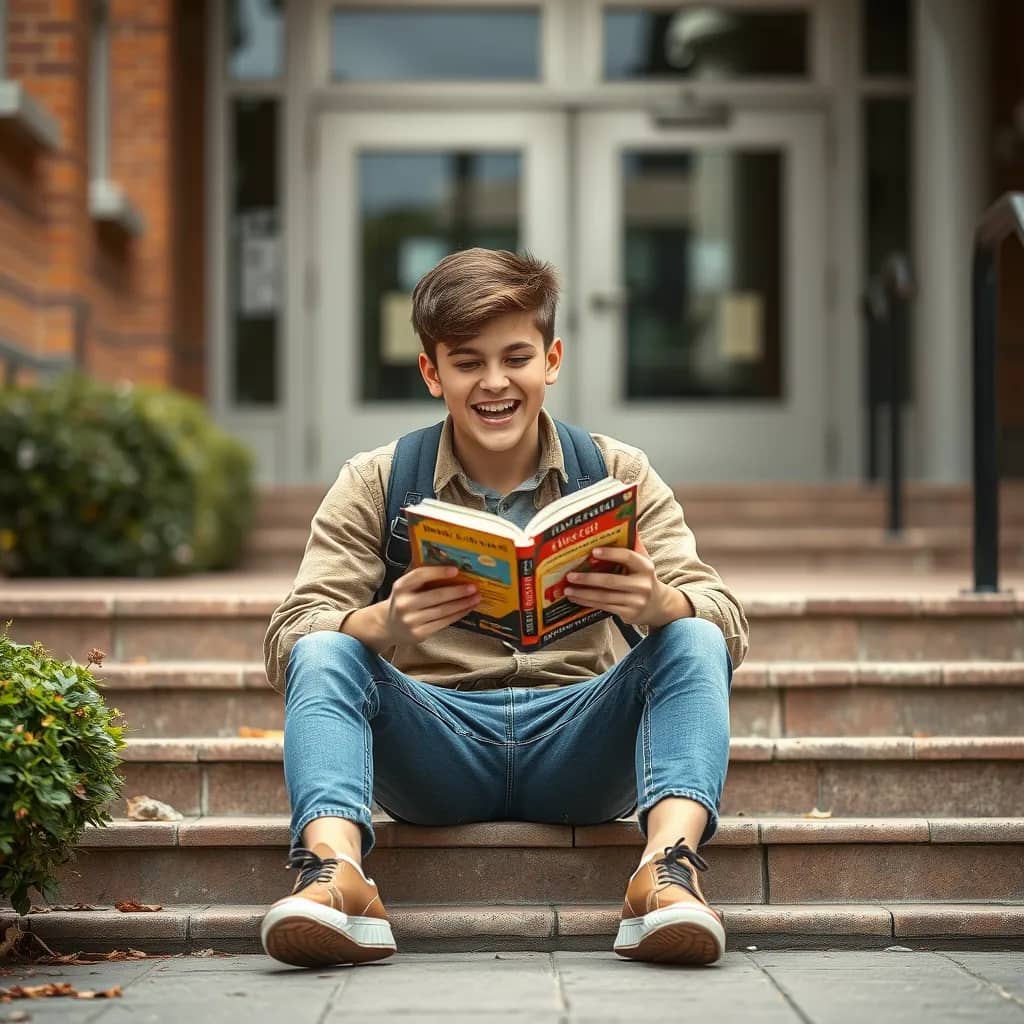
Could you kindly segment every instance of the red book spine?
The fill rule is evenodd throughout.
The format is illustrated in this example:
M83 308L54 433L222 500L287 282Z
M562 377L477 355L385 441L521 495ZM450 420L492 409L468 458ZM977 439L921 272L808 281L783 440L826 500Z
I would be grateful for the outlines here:
M524 549L517 548L517 555L520 591L521 631L524 646L533 646L537 641L537 627L536 594L534 575L534 548Z

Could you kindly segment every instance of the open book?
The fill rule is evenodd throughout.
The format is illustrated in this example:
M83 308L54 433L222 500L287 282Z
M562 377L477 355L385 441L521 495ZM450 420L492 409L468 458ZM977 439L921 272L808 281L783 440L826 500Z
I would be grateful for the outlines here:
M594 547L634 547L636 535L636 487L608 477L541 508L522 531L513 523L494 514L429 498L405 508L413 568L422 565L456 565L460 573L442 585L471 581L479 587L482 601L454 625L499 638L521 650L535 649L610 615L606 611L578 606L564 596L567 573L588 571L621 572L622 565L593 558Z

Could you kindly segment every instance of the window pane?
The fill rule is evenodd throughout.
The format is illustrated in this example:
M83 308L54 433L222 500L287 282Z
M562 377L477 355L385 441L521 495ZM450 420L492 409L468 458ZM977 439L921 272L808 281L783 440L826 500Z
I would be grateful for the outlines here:
M447 254L476 246L516 251L520 241L521 157L516 151L490 152L434 151L430 152L363 152L359 157L361 229L362 305L361 341L363 357L362 396L366 400L417 398L430 401L416 363L421 345L411 326L411 293L418 280Z
M506 10L476 10L472 9L420 10L393 8L335 11L332 20L332 73L336 80L357 81L382 80L538 80L540 13L533 8Z
M862 0L863 65L865 75L905 75L909 73L910 59L910 6L907 0Z
M865 161L865 200L864 219L865 241L865 279L875 274L888 256L895 252L910 256L910 212L911 208L910 179L910 156L911 134L910 103L905 97L867 99L864 103ZM868 347L867 384L869 405L889 400L889 331L867 316L865 323ZM908 305L902 321L906 331L904 343L900 346L904 357L901 372L905 400L913 399L912 305Z
M604 75L609 80L661 77L694 79L730 79L746 77L806 76L808 72L808 14L802 9L763 11L702 7L675 10L607 8L604 15Z
M281 75L283 62L283 0L231 0L229 11L229 64L231 77L241 80L273 78Z
M690 150L629 151L623 154L625 284L628 296L626 324L626 398L711 397L781 397L781 359L782 289L783 157L778 151Z
M281 309L281 288L278 159L279 102L274 99L238 98L232 102L233 150L233 176L231 192L230 251L231 309L234 401L240 403L274 404L278 400L277 385L278 338Z

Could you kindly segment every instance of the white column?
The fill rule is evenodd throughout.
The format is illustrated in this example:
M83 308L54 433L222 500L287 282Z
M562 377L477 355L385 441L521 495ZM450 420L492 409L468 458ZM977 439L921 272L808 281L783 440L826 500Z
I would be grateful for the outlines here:
M919 479L935 482L964 482L971 478L971 267L974 227L988 200L988 102L987 33L983 4L956 0L916 0L914 7L915 110L913 192L915 258L919 292L915 305L916 395L915 465Z

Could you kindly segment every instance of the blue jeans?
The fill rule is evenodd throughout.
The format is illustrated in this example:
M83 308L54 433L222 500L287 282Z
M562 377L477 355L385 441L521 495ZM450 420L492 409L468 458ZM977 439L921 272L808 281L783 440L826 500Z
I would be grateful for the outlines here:
M729 705L733 667L721 630L707 620L685 617L656 630L607 672L586 681L554 689L518 687L463 691L420 682L403 674L352 636L320 630L301 637L292 650L286 674L284 769L291 810L292 849L302 844L302 829L318 816L340 816L360 825L364 858L375 846L371 807L374 800L396 820L423 825L450 825L476 821L511 820L577 825L607 822L638 810L638 828L646 840L647 811L665 796L684 796L705 806L710 817L697 846L707 843L717 830L719 806L729 761Z

